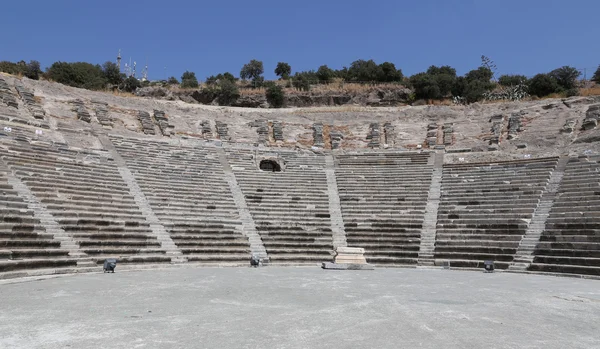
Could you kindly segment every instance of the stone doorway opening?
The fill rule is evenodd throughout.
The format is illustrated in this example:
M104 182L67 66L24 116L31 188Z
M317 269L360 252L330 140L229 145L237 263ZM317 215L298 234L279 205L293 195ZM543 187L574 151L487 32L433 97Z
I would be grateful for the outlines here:
M268 172L281 172L281 167L276 161L272 160L261 160L259 166L260 170Z

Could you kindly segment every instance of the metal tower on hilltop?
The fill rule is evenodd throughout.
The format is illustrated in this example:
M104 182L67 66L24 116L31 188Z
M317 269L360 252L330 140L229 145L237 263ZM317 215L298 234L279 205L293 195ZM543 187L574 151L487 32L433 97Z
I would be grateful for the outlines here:
M142 71L142 76L141 81L147 81L148 79L148 67L147 63L146 63L143 70Z
M121 49L119 49L117 59L117 65L120 73L121 70Z

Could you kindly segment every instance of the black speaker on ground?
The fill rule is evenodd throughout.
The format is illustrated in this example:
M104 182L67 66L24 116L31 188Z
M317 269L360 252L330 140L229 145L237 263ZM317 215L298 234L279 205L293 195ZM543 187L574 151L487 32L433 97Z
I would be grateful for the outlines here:
M106 274L106 272L110 272L114 273L115 267L116 269L117 259L111 258L109 259L107 259L104 261L103 270Z

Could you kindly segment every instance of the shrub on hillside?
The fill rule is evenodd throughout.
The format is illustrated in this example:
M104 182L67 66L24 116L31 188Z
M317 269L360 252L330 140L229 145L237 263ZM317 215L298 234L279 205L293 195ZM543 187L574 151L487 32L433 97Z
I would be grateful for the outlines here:
M113 62L108 61L103 64L103 72L108 84L115 86L117 86L123 82L124 78L124 74L121 74L120 71L119 67Z
M556 79L548 74L536 74L533 78L529 80L529 93L539 97L543 97L553 93L560 92L560 87Z
M600 84L600 64L597 69L591 79L593 81L597 83L595 84Z
M389 62L385 62L379 65L379 71L378 82L398 82L402 81L404 77L402 73L401 69L396 69L395 64Z
M284 102L285 94L283 88L273 83L269 83L267 88L266 91L266 98L268 102L272 107L276 108L280 108L283 106Z
M133 93L134 92L142 85L139 80L132 76L130 76L123 81L123 85L122 90Z
M42 73L41 67L39 61L32 60L26 65L24 74L27 78L35 80L39 80L40 76Z
M235 83L227 79L222 79L224 80L219 81L218 86L216 93L218 100L219 105L224 106L228 106L233 104L240 96L239 89Z
M566 97L570 97L579 96L580 94L579 89L575 88L572 88L565 91L565 95Z
M523 75L503 75L499 77L498 82L501 86L509 87L512 86L516 86L524 82L527 82L527 77Z
M52 80L69 86L94 90L105 89L107 82L104 72L100 66L84 62L76 62L72 63L62 62L55 62L47 69L46 74L47 77Z
M323 66L320 66L316 73L316 75L319 81L324 82L328 82L331 80L335 77L335 72L326 65L321 65Z
M411 86L414 90L415 95L417 99L438 99L442 97L440 90L434 76L423 72L414 75L410 77L409 81Z
M169 85L178 85L179 83L179 81L173 76L172 76L168 78L167 83Z
M582 74L576 68L568 66L564 66L554 70L549 73L549 77L550 76L555 79L557 83L562 89L567 90L576 87L577 78Z
M185 71L182 76L181 79L181 85L179 85L183 88L196 88L200 87L198 81L194 72Z

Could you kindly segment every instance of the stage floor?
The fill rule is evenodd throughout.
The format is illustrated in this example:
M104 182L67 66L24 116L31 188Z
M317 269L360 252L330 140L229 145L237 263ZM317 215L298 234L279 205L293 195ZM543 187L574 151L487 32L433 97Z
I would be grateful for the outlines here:
M187 268L141 271L118 271L114 274L80 274L33 281L0 283L0 348L343 348L600 348L600 281L536 275L424 269L377 269L373 271L337 271L303 267L225 268Z

